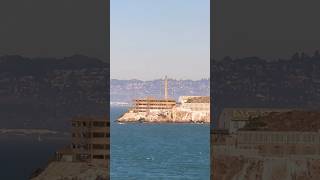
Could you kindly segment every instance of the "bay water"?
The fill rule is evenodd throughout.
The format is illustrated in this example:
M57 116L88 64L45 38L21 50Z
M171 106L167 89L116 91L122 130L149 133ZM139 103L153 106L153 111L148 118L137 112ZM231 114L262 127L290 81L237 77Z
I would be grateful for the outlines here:
M111 143L110 151L111 155L110 166L111 180L150 180L154 179L185 180L208 180L210 177L210 162L209 135L210 129L209 125L201 124L154 124L138 123L120 124L114 121L122 114L127 111L127 108L119 107L111 107ZM0 179L9 180L27 180L34 170L41 167L45 167L49 159L54 156L55 151L69 144L70 138L51 139L41 138L44 140L38 141L38 136L0 136L0 160L1 164L0 175Z
M134 123L130 123L120 124L114 121L127 110L126 108L114 107L111 111L111 180L127 180L131 179L144 180L158 179L179 180L210 180L210 126L207 124L172 124L168 123L162 124Z

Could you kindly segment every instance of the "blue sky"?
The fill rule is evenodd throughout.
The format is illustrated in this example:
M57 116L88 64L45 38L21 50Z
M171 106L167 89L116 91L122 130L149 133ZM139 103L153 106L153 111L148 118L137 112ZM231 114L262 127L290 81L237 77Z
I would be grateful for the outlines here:
M210 37L210 13L209 0L111 0L110 30L111 32L111 78L122 79L134 79L149 80L161 78L166 75L171 78L182 79L200 79L209 77Z

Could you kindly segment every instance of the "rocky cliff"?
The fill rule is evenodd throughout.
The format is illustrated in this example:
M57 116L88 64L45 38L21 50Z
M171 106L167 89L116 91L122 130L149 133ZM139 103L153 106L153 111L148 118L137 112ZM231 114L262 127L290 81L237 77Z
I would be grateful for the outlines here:
M231 156L219 155L212 158L213 165L212 172L213 176L213 180L294 180L318 180L320 176L320 159L308 159L301 157L294 158L290 157L285 158L269 157L255 157L235 156Z
M245 128L233 134L217 132L212 131L211 138L211 161L212 165L211 174L213 180L304 180L316 180L320 179L320 164L319 137L320 113L315 111L300 111L296 110L291 112L277 112L273 113L253 119ZM240 141L236 138L240 136L242 130L252 133L247 139L259 139L259 141ZM269 136L263 136L257 132L263 132ZM295 132L294 139L290 133Z
M210 123L210 113L208 112L183 110L178 108L173 108L175 109L164 111L156 111L147 113L143 112L136 112L130 111L121 116L118 120L118 122L131 122L162 123L166 122L175 123Z
M51 162L44 171L43 171L38 175L36 177L32 177L31 180L84 180L105 180L109 179L108 173L108 169L106 168L91 166L86 163L76 162Z

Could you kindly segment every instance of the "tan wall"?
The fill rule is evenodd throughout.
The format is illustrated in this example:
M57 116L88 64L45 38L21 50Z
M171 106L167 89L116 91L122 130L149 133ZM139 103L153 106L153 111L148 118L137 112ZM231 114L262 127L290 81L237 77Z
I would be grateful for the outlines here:
M210 111L210 103L183 103L182 102L181 107L185 109L189 109L193 111Z
M238 138L238 143L241 144L278 144L316 144L320 145L320 133L314 132L279 132L259 131L239 131L237 136Z
M177 103L173 100L147 100L141 99L143 100L134 100L134 105L133 110L141 112L145 112L151 109L155 110L156 109L161 110L168 109L172 109L176 104Z
M211 135L211 142L212 148L220 149L217 147L223 147L235 153L238 152L238 153L242 152L247 151L252 153L255 152L259 155L273 155L277 156L296 155L320 155L320 133L316 132L278 132L256 131L241 131L236 134L232 135L216 136L218 135Z

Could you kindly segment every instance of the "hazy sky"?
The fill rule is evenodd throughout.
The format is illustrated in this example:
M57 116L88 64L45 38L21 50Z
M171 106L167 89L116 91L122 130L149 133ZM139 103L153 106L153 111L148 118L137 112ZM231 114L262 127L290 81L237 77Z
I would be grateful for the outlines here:
M171 78L194 79L209 78L210 36L210 11L209 0L115 0L111 0L110 32L111 44L111 78L124 79L135 79L148 80L160 78L167 75Z
M0 33L0 55L7 54L27 56L46 57L59 57L70 56L76 54L81 54L93 57L97 57L103 60L107 60L107 26L107 5L106 1L96 0L20 0L0 0L0 20L1 24Z
M306 52L311 55L316 50L320 48L320 24L318 21L320 14L319 8L320 4L320 0L309 0L305 1L297 0L263 0L259 1L255 0L222 0L218 1L214 1L213 7L213 23L214 29L212 39L213 37L214 57L218 60L226 56L238 57L257 56L274 60L281 58L290 58L296 52Z

